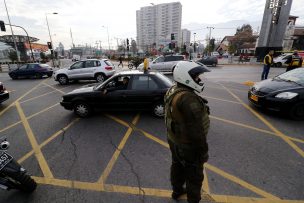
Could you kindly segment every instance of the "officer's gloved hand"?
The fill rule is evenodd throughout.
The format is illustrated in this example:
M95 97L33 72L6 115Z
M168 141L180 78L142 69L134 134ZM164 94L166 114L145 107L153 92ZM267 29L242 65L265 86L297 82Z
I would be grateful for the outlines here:
M208 152L206 153L204 153L201 158L203 163L206 163L208 161L209 157Z

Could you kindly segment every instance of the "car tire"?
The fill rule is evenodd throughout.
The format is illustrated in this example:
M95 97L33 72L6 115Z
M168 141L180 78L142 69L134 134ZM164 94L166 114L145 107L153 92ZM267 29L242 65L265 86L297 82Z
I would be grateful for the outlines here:
M101 83L105 81L105 76L102 74L100 73L95 75L95 80L99 83Z
M277 62L279 63L276 63L276 67L282 67L282 63L281 62Z
M289 114L290 118L294 120L304 120L304 102L300 102L296 104L290 109Z
M62 85L67 85L69 82L68 77L64 75L61 75L57 76L57 78L58 82Z
M212 67L216 67L218 65L216 63L212 63Z
M11 74L11 76L10 76L12 79L13 80L19 79L17 78L19 77L14 74Z
M53 75L51 74L47 74L48 77L51 77Z
M173 73L176 66L173 66L172 70L172 74Z
M91 113L92 109L91 111L91 107L85 102L83 101L79 101L75 103L74 106L74 113L78 116L83 118L88 117Z
M152 108L152 112L154 116L159 118L163 118L165 113L164 104L163 102L158 102L154 104Z

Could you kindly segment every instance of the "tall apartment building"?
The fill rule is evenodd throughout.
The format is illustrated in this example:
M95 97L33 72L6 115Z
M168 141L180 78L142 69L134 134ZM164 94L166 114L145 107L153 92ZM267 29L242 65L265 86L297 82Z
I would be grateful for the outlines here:
M153 47L158 48L161 46L167 46L171 41L171 35L173 32L175 37L175 41L179 46L181 42L181 28L182 10L182 6L180 2L174 2L172 3L167 3L155 5L151 6L143 7L136 11L137 31L137 41L139 49L145 51Z
M182 30L181 43L184 44L189 45L190 44L191 36L191 31L190 31L187 29L182 29L181 32Z

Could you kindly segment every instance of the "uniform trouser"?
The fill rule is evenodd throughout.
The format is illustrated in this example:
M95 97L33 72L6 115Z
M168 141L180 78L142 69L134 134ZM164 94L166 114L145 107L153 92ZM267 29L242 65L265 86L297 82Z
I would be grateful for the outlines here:
M168 141L172 155L172 161L170 178L172 187L174 192L179 193L183 192L183 185L186 184L186 189L188 202L194 203L198 203L201 198L201 191L202 183L204 178L203 171L203 163L201 160L201 156L198 150L181 148L176 145L169 140Z
M263 70L261 77L261 80L267 79L268 77L269 72L270 68L268 65L264 65Z

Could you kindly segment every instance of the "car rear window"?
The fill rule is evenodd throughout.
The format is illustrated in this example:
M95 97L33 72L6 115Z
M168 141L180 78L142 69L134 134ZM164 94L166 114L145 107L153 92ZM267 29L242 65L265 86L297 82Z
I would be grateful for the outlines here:
M114 68L114 66L111 61L107 60L104 60L105 64L109 66L113 66Z

